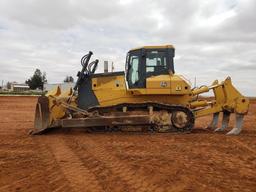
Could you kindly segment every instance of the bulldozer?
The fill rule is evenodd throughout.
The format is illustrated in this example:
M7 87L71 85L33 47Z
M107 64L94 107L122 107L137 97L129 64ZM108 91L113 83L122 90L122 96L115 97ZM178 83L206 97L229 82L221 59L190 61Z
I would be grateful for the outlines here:
M249 99L242 95L232 84L230 76L221 82L215 80L210 86L192 87L190 82L184 77L175 73L174 64L175 48L171 45L162 45L160 46L145 46L133 49L127 52L125 67L125 71L117 72L95 73L99 60L90 61L93 54L91 51L82 57L81 62L82 68L77 75L77 80L73 88L63 90L58 86L44 95L39 97L36 107L34 126L31 134L41 134L53 128L82 128L88 131L130 131L175 132L190 133L193 129L195 123L195 119L207 115L213 115L213 118L207 129L217 132L224 132L228 135L238 135L242 129L244 115L247 114L249 106ZM230 115L235 113L236 119L235 127L228 132L225 131L228 127ZM213 97L206 98L201 95L210 91L213 92ZM221 127L217 127L220 115L222 114L222 123Z

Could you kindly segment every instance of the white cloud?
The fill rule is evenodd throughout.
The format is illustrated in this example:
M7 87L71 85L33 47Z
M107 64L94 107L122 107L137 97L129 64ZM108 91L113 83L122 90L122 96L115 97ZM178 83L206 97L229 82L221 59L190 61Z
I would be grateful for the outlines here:
M0 80L24 82L37 68L47 72L47 77L50 82L58 82L63 80L66 75L75 75L80 68L80 58L90 50L95 52L94 58L99 58L101 62L99 71L102 70L103 60L114 61L116 70L123 70L126 52L131 48L143 45L158 44L174 44L176 48L176 56L175 61L177 73L183 74L193 81L194 77L197 76L198 84L210 84L215 78L224 79L227 75L231 76L236 85L247 95L255 95L256 89L255 65L256 45L256 23L255 18L256 2L252 0L193 0L189 1L171 0L148 1L136 0L114 0L104 1L72 0L57 0L53 1L47 0L42 1L36 0L0 0Z

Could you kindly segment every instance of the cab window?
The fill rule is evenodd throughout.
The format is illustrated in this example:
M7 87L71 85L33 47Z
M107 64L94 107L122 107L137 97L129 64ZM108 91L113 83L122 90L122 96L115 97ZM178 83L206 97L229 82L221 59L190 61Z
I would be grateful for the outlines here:
M128 62L128 76L127 78L129 87L131 88L134 87L138 87L140 75L139 73L140 55L137 53L131 53L129 56L129 58L127 62Z
M149 77L149 76L162 74L166 72L168 73L166 57L166 53L162 51L147 51L146 56L146 76Z
M130 79L131 83L134 85L138 82L139 78L138 70L139 64L139 57L137 56L131 56L130 61L130 67L131 65L129 73L131 74Z

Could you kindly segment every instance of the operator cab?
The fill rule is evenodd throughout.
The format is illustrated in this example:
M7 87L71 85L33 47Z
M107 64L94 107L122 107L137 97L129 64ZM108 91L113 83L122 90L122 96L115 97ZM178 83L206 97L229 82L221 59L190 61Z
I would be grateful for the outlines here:
M174 69L173 60L175 48L171 45L167 45L165 46L147 46L130 50L127 55L126 62L126 80L128 84L129 89L144 88L146 88L146 79L150 77L155 76L167 74L174 74Z

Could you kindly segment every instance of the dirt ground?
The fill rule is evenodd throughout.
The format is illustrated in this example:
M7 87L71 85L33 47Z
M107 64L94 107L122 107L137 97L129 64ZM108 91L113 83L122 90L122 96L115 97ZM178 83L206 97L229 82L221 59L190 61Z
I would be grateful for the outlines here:
M140 191L200 191L256 191L256 102L251 104L249 114L245 119L244 129L240 136L227 136L210 132L203 129L210 121L210 117L205 117L197 120L194 131L190 134L156 133L87 133L83 130L61 130L53 131L45 135L35 136L29 136L28 131L33 128L33 121L36 97L0 97L0 191L107 191L111 192Z

